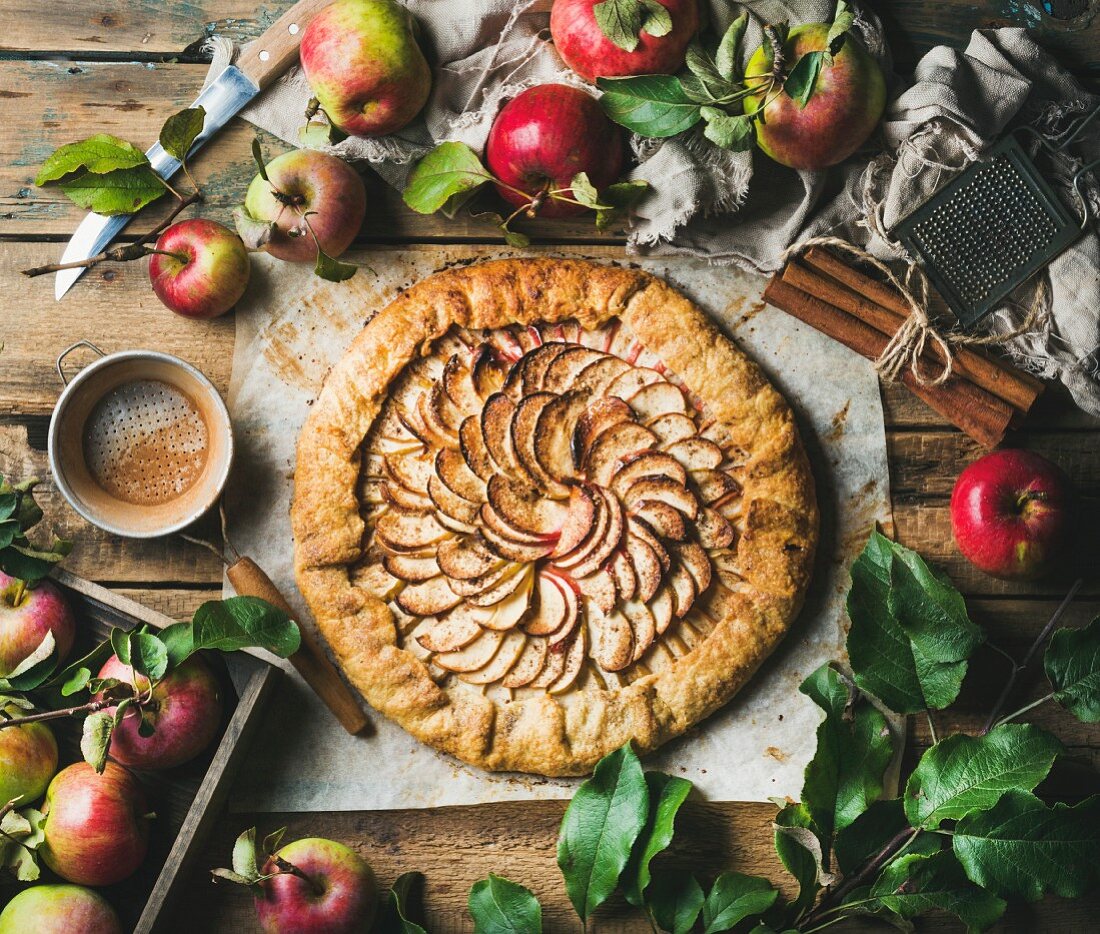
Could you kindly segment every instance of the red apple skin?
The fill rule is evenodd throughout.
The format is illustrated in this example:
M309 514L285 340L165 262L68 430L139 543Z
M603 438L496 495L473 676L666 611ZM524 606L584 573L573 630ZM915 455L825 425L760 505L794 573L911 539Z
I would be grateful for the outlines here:
M206 748L218 732L222 714L222 704L217 682L207 665L198 656L193 656L171 672L153 688L153 705L145 711L156 730L151 736L143 737L138 732L140 717L138 711L130 708L112 734L110 755L122 765L144 769L166 769L175 767L193 758ZM116 678L143 691L148 689L149 680L140 674L135 678L131 668L118 660L117 656L111 656L99 672L99 678Z
M805 107L785 93L775 93L765 112L766 122L755 121L757 145L771 158L788 167L805 170L820 170L841 162L860 148L876 127L884 109L886 94L882 69L850 33L830 66L823 64L812 95ZM783 49L788 70L807 52L826 49L829 24L806 24L792 29ZM746 82L750 84L769 73L764 45L752 55L746 69ZM744 99L745 113L755 113L763 103L768 88L762 85L758 92Z
M207 319L219 316L230 310L242 297L250 278L250 260L246 248L238 235L222 225L206 219L197 218L177 222L166 229L158 239L155 247L158 252L150 256L149 273L153 290L164 305L180 316L197 319Z
M61 591L49 580L40 581L31 589L15 578L0 572L0 677L10 673L39 646L48 632L53 632L60 662L71 650L75 634L75 618Z
M377 884L371 868L357 853L341 843L321 838L305 838L289 844L278 851L278 855L306 874L314 885L294 874L282 873L261 883L255 904L262 929L270 934L359 934L370 929L378 904ZM261 871L268 874L278 868L270 858Z
M292 150L277 157L265 166L270 182L257 175L250 184L245 201L245 209L256 219L276 222L277 229L264 250L277 258L291 262L316 262L316 243L302 225L302 214L315 211L308 219L325 253L334 257L341 255L352 242L362 225L366 209L366 192L362 179L352 167L338 157L314 150ZM287 197L300 199L300 203L293 206L282 203L273 193L276 189ZM287 234L291 230L301 230L304 235L293 237Z
M112 884L128 877L139 867L147 852L148 834L148 811L144 791L136 778L119 764L108 761L101 776L87 762L77 762L62 770L49 785L42 811L47 815L43 826L45 839L38 852L50 869L68 881L84 885L100 886Z
M621 129L609 120L595 99L579 88L558 84L546 84L529 88L507 103L498 114L491 128L486 148L488 169L501 181L531 195L527 198L498 184L498 192L509 203L520 207L548 185L554 189L564 189L568 197L573 176L583 171L598 190L619 179L624 159L624 139ZM542 217L564 217L584 213L586 207L548 198L537 211Z
M654 37L641 30L637 47L631 53L621 49L605 36L596 21L593 9L600 0L555 0L551 11L550 28L555 48L569 67L579 76L592 83L599 77L614 77L650 74L674 74L684 65L686 49L699 27L698 0L656 0L669 10L673 29L663 37Z
M39 799L45 791L58 766L58 748L53 734L47 723L30 723L25 725L10 726L0 730L0 803L18 799L18 807L30 806ZM27 712L13 706L5 710L10 716L17 717Z
M1004 449L986 455L968 466L958 478L952 493L950 509L954 538L962 554L979 569L993 576L1008 580L1033 580L1045 576L1055 567L1070 541L1073 524L1074 499L1071 481L1060 468L1038 454L1021 449Z
M415 38L413 20L407 9L392 0L339 0L319 12L308 24L302 35L300 50L301 65L315 96L333 124L348 134L369 137L393 133L408 124L424 106L431 89L431 71Z
M116 913L101 895L82 886L67 884L42 884L26 889L16 895L0 914L0 934L123 934L123 928Z

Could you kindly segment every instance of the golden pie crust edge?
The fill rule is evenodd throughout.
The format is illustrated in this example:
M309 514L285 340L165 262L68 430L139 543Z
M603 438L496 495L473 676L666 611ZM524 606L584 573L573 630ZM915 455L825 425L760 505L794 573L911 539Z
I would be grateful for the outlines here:
M819 522L813 480L790 407L757 367L721 333L698 307L662 280L643 271L577 260L529 258L490 261L441 271L408 288L373 318L333 369L299 437L292 513L297 584L345 675L372 706L424 742L482 768L558 776L587 774L601 757L632 738L640 753L652 750L698 723L730 700L777 645L801 609L813 564ZM667 670L645 676L618 690L574 694L568 707L549 694L501 704L471 690L449 691L433 682L425 663L398 645L393 615L383 602L350 582L349 569L361 558L364 527L356 494L362 443L387 396L388 387L410 361L431 351L432 343L455 324L474 330L575 318L588 330L618 315L642 342L705 401L709 414L724 423L748 457L743 484L744 532L737 544L738 565L747 587L740 592L721 590L713 605L718 626Z

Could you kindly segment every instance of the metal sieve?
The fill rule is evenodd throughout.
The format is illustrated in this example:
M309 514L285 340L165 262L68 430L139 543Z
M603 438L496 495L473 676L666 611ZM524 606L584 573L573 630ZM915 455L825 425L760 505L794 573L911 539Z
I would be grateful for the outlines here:
M194 522L217 502L228 476L233 450L230 418L218 391L199 370L179 358L155 351L130 351L106 354L88 341L79 341L57 357L57 371L65 385L51 418L48 441L49 462L59 489L78 513L104 530L126 537L149 538L176 532ZM63 366L66 357L83 346L100 356L68 381Z

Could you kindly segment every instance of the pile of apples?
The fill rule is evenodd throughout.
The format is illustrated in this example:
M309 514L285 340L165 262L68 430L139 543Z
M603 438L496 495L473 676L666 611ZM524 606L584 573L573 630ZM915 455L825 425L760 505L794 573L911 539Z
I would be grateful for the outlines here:
M127 712L113 734L111 756L102 774L84 761L60 769L58 745L48 722L17 723L0 729L0 805L13 800L19 808L41 802L43 843L35 850L47 867L70 885L36 885L18 894L0 914L0 933L36 931L42 934L122 931L116 917L102 897L86 887L110 885L132 875L146 858L151 816L142 784L130 769L155 770L173 768L197 756L215 738L223 715L218 682L206 664L196 655L168 675L154 688L153 703L145 708L145 718L154 720L155 732L143 736L137 711ZM76 618L59 588L47 579L30 588L18 580L0 572L0 677L14 670L52 632L60 660L71 651L76 635ZM111 677L133 685L134 671L111 655L98 674L100 678ZM24 711L8 711L18 717Z

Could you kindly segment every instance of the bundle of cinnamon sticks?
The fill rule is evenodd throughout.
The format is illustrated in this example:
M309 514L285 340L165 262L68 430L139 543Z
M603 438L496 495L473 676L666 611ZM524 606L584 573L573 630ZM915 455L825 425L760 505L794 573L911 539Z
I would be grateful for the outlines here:
M871 360L878 359L891 338L909 315L909 306L893 287L862 273L820 246L812 248L789 264L772 278L763 294L765 300ZM907 366L899 378L911 392L984 447L993 448L1003 439L1008 428L1027 413L1044 388L1041 381L974 348L959 346L953 348L952 376L939 386L920 382ZM923 372L933 376L943 370L944 352L934 341L929 341L919 362Z

